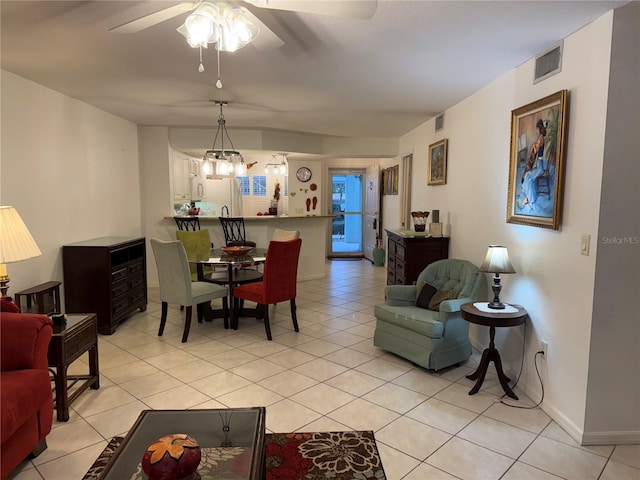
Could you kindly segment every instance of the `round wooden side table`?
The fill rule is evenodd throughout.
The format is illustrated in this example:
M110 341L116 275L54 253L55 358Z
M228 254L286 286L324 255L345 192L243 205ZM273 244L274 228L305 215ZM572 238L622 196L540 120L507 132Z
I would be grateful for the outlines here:
M467 322L490 327L490 342L489 347L484 350L482 356L480 363L476 371L465 377L471 380L476 380L474 387L470 390L469 395L472 395L478 392L483 382L490 362L493 361L495 366L499 381L505 393L513 399L518 400L518 396L511 389L508 384L510 380L503 372L500 355L495 346L494 340L496 327L510 327L520 325L525 323L528 314L524 308L518 305L509 305L518 311L514 312L505 313L504 310L496 310L488 312L476 308L473 303L469 303L461 305L462 316Z

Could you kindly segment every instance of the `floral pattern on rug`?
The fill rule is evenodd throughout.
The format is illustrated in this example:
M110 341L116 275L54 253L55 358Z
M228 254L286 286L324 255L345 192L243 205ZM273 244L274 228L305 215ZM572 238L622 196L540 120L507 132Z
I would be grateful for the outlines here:
M274 434L267 435L266 452L266 480L387 480L377 450L373 432L365 431L350 431L348 432L330 432Z

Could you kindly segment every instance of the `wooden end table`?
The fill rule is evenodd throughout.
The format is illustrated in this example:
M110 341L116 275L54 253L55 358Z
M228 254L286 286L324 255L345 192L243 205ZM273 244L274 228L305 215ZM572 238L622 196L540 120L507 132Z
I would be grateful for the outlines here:
M60 293L61 281L50 281L27 289L14 294L16 303L22 312L33 312L34 296L37 307L37 312L34 313L46 314L51 312L45 311L45 298L47 294L51 295L52 299L53 312L61 312ZM21 297L26 296L26 310L22 309L21 302Z
M516 305L509 305L517 310L517 312L505 313L504 310L498 310L487 312L480 310L475 307L473 303L469 303L461 305L462 316L467 322L490 327L490 342L489 347L484 350L482 356L481 361L476 371L465 377L471 380L476 380L474 387L470 390L469 395L472 395L478 392L483 382L490 362L493 361L495 366L499 381L505 393L513 399L518 400L518 396L511 389L508 384L510 380L503 372L500 355L495 346L494 340L496 327L510 327L524 324L528 315L526 311L523 307Z
M97 328L97 319L96 314L66 314L67 322L66 326L53 325L53 334L48 351L48 358L49 370L53 374L55 385L55 407L57 411L57 421L69 421L69 406L86 388L99 389L99 378ZM89 360L89 375L68 375L67 370L71 363L86 352L88 352ZM79 382L81 382L70 395L69 391Z

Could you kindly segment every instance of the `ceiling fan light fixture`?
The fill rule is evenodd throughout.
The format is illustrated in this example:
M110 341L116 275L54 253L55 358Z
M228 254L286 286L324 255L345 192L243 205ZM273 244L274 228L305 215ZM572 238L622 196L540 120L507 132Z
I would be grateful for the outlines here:
M202 47L207 48L208 43L214 43L219 42L220 34L216 19L219 17L219 8L214 4L207 2L203 2L194 12L187 17L184 23L176 30L186 38L189 45L193 48Z
M242 7L231 8L228 6L220 10L222 14L217 20L217 24L220 30L220 38L215 47L221 51L233 52L243 47L252 41L259 34L260 30L249 18L247 10Z

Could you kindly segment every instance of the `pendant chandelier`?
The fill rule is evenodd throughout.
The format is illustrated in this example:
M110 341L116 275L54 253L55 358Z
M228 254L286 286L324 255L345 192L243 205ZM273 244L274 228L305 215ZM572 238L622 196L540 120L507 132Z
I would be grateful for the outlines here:
M213 175L215 161L215 173L218 175L231 175L232 173L236 176L244 176L247 172L247 168L243 157L240 152L236 151L226 128L226 122L223 112L223 107L228 103L223 101L215 101L216 105L220 105L220 113L218 119L218 128L213 143L212 148L205 153L202 167L206 176ZM226 150L225 146L225 136L228 141L231 148ZM216 147L219 137L220 139L219 148Z
M280 153L276 155L272 155L271 161L265 166L265 174L269 175L270 174L275 174L286 175L288 169L287 167L288 163L287 158L287 153ZM280 155L282 158L280 162L276 159L277 155Z

